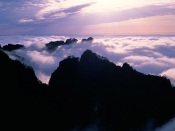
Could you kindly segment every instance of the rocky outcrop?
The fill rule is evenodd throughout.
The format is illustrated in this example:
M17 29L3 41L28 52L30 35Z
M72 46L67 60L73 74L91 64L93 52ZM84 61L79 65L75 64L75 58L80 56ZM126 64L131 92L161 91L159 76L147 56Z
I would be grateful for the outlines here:
M64 45L64 41L53 41L49 42L49 43L45 45L48 50L54 50L52 51L56 50L57 47L63 45Z
M64 41L52 41L46 44L45 43L46 48L50 51L55 51L56 50L58 46L67 45L75 43L77 43L78 40L74 38L69 38L71 39L67 39L64 43Z
M94 39L91 37L90 37L86 39L82 39L81 43L86 43L87 42L92 43Z
M64 43L64 41L52 41L46 44L45 45L47 49L47 50L51 51L55 51L59 45L60 46L65 45L75 44L79 41L75 38L71 38L67 39ZM91 43L92 43L94 39L91 37L90 37L86 39L82 39L81 43L88 43L86 42Z
M65 43L65 45L68 45L73 43L77 43L78 40L74 38L69 38L71 39L67 39Z
M3 50L10 51L16 50L24 48L24 46L19 44L14 44L16 45L10 44L6 45L5 44L2 48Z

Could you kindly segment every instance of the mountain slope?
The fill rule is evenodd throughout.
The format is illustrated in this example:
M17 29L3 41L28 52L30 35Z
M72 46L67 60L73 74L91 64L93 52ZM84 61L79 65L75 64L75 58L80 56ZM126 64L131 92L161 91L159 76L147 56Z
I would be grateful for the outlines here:
M53 73L49 82L49 85L42 84L36 77L33 69L15 60L11 60L4 52L0 50L0 78L2 97L2 108L4 124L7 124L6 128L17 129L25 129L34 128L51 130L56 129L62 131L77 130L81 131L85 130L90 126L94 126L103 131L109 130L114 131L118 130L122 131L134 130L153 129L163 124L175 116L175 90L171 85L169 80L163 77L143 74L134 70L129 64L124 63L122 67L117 66L106 58L98 55L87 49L82 55L81 58L69 57L60 62L59 66Z
M87 50L82 54L81 58L68 57L68 58L60 62L60 65L55 71L52 75L49 83L49 87L51 88L53 93L59 94L56 99L61 99L63 104L63 111L66 110L70 113L73 109L74 111L67 117L68 121L79 122L80 125L83 125L95 123L102 129L107 130L127 130L134 129L141 130L149 121L153 121L154 125L150 128L154 128L161 125L175 115L175 107L172 105L175 101L175 90L172 88L169 80L163 77L150 75L146 75L138 72L132 68L128 63L124 63L122 67L117 66L109 61L105 58L98 55L89 50Z
M43 107L42 103L44 103L44 90L42 89L46 88L46 85L42 84L37 78L32 68L29 67L22 64L18 61L11 60L5 53L0 50L0 81L2 97L2 108L1 108L3 113L2 118L4 123L8 125L6 125L7 130L9 128L15 129L16 128L26 128L30 125L33 125L37 123L37 119L38 121L42 115L42 110L41 110ZM32 121L30 120L33 119Z

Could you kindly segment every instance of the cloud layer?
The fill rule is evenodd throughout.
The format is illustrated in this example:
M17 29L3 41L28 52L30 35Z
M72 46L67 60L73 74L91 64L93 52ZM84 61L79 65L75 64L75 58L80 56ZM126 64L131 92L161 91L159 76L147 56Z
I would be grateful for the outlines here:
M65 40L69 37L61 36L37 36L39 37L33 36L4 36L0 38L0 44L3 45L10 43L16 44L20 44L25 45L26 49L19 50L9 53L12 58L16 58L28 65L33 67L39 79L44 82L47 83L51 74L58 66L60 61L69 56L73 56L80 57L83 52L87 49L89 49L107 58L111 61L118 65L122 65L122 63L127 62L131 65L137 70L146 74L150 74L161 75L167 77L171 80L172 84L175 85L175 46L174 48L175 41L175 37L171 36L164 37L160 36L145 36L141 37L137 36L127 37L123 36L109 37L96 37L93 43L81 43L82 38L78 38L78 43L76 44L67 45L59 46L54 52L50 52L46 50L45 44L51 41Z

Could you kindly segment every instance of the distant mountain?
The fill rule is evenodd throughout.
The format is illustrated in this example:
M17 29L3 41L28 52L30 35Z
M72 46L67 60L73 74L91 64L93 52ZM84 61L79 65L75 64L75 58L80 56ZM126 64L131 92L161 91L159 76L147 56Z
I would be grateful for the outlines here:
M143 74L133 69L128 63L124 63L122 67L117 66L106 58L98 55L87 49L82 55L81 58L69 57L61 61L58 68L52 73L49 85L42 84L36 77L32 68L22 64L18 61L11 60L4 52L0 50L0 76L1 90L3 98L2 107L4 125L11 130L20 129L26 130L30 128L50 130L69 131L75 130L82 131L94 125L101 131L105 130L116 131L143 130L143 128L154 128L163 124L175 116L175 90L171 85L169 80L164 77Z
M63 45L64 45L64 41L52 41L44 45L46 46L48 50L56 50L57 47Z
M92 43L94 39L91 37L90 37L86 39L82 39L81 43L85 43L88 42Z
M17 44L13 45L15 44L7 44L9 45L4 45L2 48L2 49L7 51L11 51L19 49L24 48L24 45Z
M45 45L48 51L55 51L59 45L60 46L65 45L75 44L79 41L75 38L69 38L71 39L67 39L64 43L64 41L52 41L46 44ZM82 39L81 43L86 43L87 42L92 43L94 39L91 37L90 37L86 39Z
M78 40L74 38L69 38L71 39L67 39L64 43L64 41L52 41L46 44L45 43L46 48L50 51L52 51L56 50L58 46L67 45L75 43L77 43Z

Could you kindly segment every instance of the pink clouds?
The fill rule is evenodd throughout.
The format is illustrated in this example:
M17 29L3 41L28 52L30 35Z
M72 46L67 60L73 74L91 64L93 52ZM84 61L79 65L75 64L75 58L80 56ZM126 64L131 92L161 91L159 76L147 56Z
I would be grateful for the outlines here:
M27 55L29 58L29 60L30 58L32 62L33 61L35 63L43 65L43 64L46 65L46 63L49 67L49 65L53 65L55 62L54 56L53 58L50 54L49 56L48 53L44 51L43 52L33 51L27 51Z

